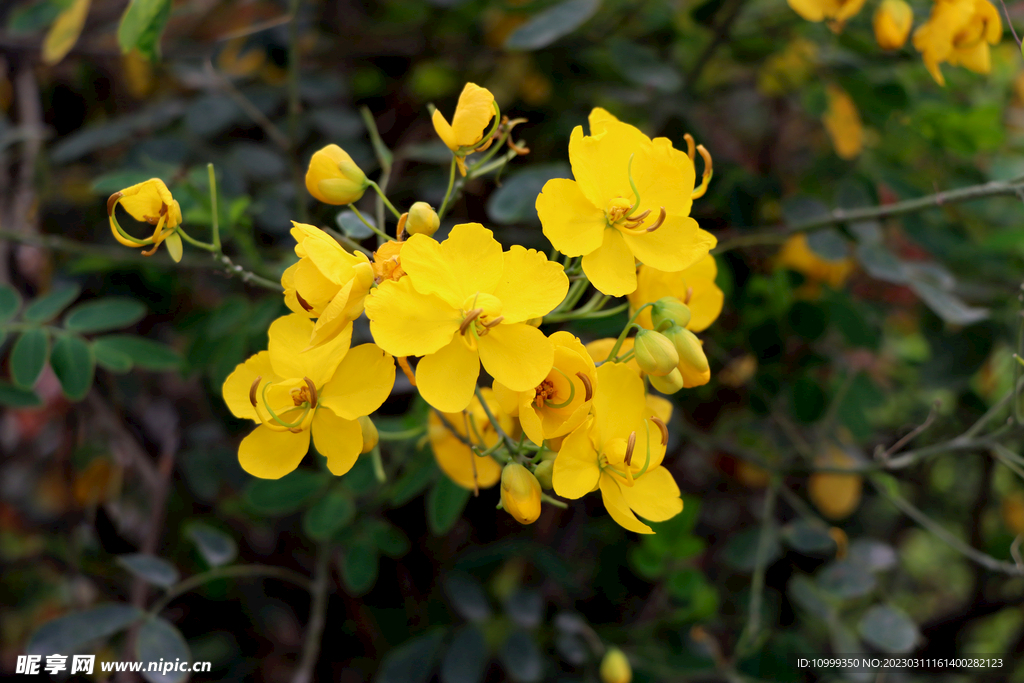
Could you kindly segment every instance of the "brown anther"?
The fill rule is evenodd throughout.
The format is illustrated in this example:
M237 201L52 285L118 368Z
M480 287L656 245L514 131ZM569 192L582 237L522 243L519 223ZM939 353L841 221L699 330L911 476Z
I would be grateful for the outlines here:
M318 396L317 391L314 383L308 377L304 377L303 379L309 391L310 401L310 408L317 408Z
M262 376L257 376L253 382L250 388L249 393L249 400L253 407L257 406L256 392L260 383L262 379Z
M688 133L684 134L684 139L687 144L687 153L691 161L695 161L695 141L692 135Z
M459 330L460 334L464 335L473 321L483 313L483 308L477 308L469 311L460 325Z
M492 320L482 324L485 328L489 329L499 324L504 320L504 316L498 316Z
M583 372L579 372L575 374L580 380L584 386L585 390L585 402L591 400L593 396L593 391L591 381Z
M397 242L401 242L404 241L404 230L406 223L408 219L408 212L401 214L398 220L397 226L396 237Z
M627 442L627 446L625 455L624 462L627 466L631 466L631 461L636 442L636 431L632 431L629 436Z
M308 311L312 311L313 307L296 291L296 297L297 301L304 310Z
M686 295L684 300L684 304L689 304L692 298L693 294L693 287L689 286L687 289Z
M665 422L656 416L653 416L649 419L657 425L660 431L661 435L661 443L663 446L668 444L668 430Z
M649 233L654 231L661 227L665 220L667 216L666 210L661 206L659 217L656 222L652 226L647 228L645 231Z
M155 243L151 249L139 252L144 256L151 256L155 253L159 246L159 243Z
M642 213L638 215L628 219L625 227L629 229L633 229L640 226L647 217L651 212L650 208Z
M522 156L530 153L530 149L524 145L518 145L514 142L512 137L510 136L507 141L507 146L512 150L518 155Z
M107 202L107 206L108 216L112 216L114 212L115 206L119 199L123 197L123 193L119 191L113 194L108 198Z

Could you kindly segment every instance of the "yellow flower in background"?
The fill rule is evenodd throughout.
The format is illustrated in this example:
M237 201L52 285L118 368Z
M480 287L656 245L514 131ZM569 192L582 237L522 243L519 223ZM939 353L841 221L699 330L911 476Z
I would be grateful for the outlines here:
M864 131L859 114L851 97L844 91L835 85L829 84L826 91L828 102L828 108L822 118L823 124L833 144L836 153L841 159L849 160L858 156L863 148Z
M815 472L808 478L808 496L821 513L829 519L836 520L846 518L855 511L862 497L863 478L858 474L850 474L827 472ZM839 447L830 446L827 451L815 460L816 466L840 469L851 469L858 463L855 459Z
M866 0L788 0L789 6L804 19L813 22L820 22L825 21L831 30L837 33L841 31L846 22L860 11Z
M589 116L591 135L584 135L581 125L573 130L569 145L569 156L575 180L553 179L548 181L535 202L545 235L557 250L568 256L582 256L582 268L594 286L603 293L615 296L625 295L637 289L636 260L667 272L683 271L705 256L717 243L714 236L700 228L695 220L689 216L695 179L694 165L687 153L675 149L667 138L650 139L635 127L621 122L605 110L596 107Z
M757 85L760 92L769 96L776 96L797 90L813 76L818 59L818 46L807 39L798 38L789 42L783 50L768 57L759 71Z
M855 267L854 259L848 258L833 261L826 259L814 252L808 244L806 233L796 233L786 240L776 258L776 267L784 267L803 274L808 281L803 288L803 294L816 295L820 283L826 284L835 289L841 287L852 273Z
M543 253L516 245L504 253L490 230L477 223L456 225L443 243L422 235L414 235L402 246L401 265L407 275L398 280L382 282L366 300L365 307L375 341L394 356L423 356L416 370L416 384L425 401L440 411L455 412L465 409L472 399L481 364L494 379L513 391L530 391L544 380L553 364L553 345L541 332L525 321L547 314L565 298L569 282L560 264L549 261Z
M320 202L333 205L347 205L359 200L363 195L369 184L365 174L352 159L350 155L337 145L330 144L314 153L311 158L305 178L306 187L309 193Z
M618 647L611 647L606 652L601 662L599 669L599 673L602 683L631 683L632 679L632 670L629 661L624 653Z
M593 360L578 338L566 331L557 331L549 337L554 349L553 366L544 379L535 388L518 392L512 391L496 380L493 387L494 394L505 412L518 417L523 430L529 439L539 445L546 440L565 435L580 425L589 413L597 382L596 368Z
M434 110L432 122L437 134L454 155L461 174L466 176L465 156L486 146L485 142L482 146L485 128L497 114L495 99L490 91L473 83L466 83L458 101L451 125L439 110Z
M914 32L913 41L914 47L921 53L925 66L939 85L946 85L939 65L945 61L954 66L960 65L979 74L988 74L991 70L990 45L998 44L1002 37L1003 30L999 11L988 0L935 0L928 21Z
M905 43L912 27L913 19L913 12L910 6L903 0L883 0L878 7L873 17L873 27L877 43L882 49L893 50L901 48Z
M500 496L503 508L521 524L531 524L538 519L541 511L541 486L537 478L525 467L521 464L513 461L507 464L502 470Z
M691 313L690 322L684 326L694 332L701 332L711 325L720 315L724 300L724 293L715 283L717 275L717 265L713 256L709 254L687 269L675 273L665 272L642 264L637 273L637 289L628 295L631 316L643 305L654 302L664 297L675 297L687 304ZM636 322L646 329L654 329L649 308L642 310Z
M90 5L90 0L72 0L71 4L64 3L66 8L57 17L52 24L43 42L41 55L44 63L48 65L54 65L61 61L70 51L78 41L86 20Z
M553 475L554 490L560 496L575 500L599 488L605 506L614 520L626 529L640 533L653 533L652 529L638 519L637 515L654 522L668 520L683 510L679 489L670 472L661 465L665 453L661 425L649 418L643 380L624 364L606 363L597 369L599 390L595 394L593 415L564 439L555 461Z
M294 313L317 318L308 346L318 346L336 337L343 328L361 315L364 301L375 278L373 266L362 252L351 253L342 248L332 237L319 228L293 221L291 233L296 242L295 251L300 260L283 272L281 280L285 293L285 303Z
M345 474L354 465L364 445L363 430L358 418L371 414L384 403L394 385L395 367L392 357L373 344L365 344L349 349L351 328L316 349L304 351L313 329L312 320L293 314L276 319L269 327L269 350L260 352L235 368L222 387L223 398L234 416L259 423L255 430L243 439L239 447L239 462L245 471L259 478L277 479L295 470L308 451L311 436L318 452L327 458L328 469L335 475Z
M374 252L373 269L375 282L379 284L386 280L399 280L405 273L401 266L400 253L405 242L391 241L386 241Z
M175 229L183 222L180 207L161 178L153 178L115 193L107 201L108 216L112 233L115 239L123 245L135 248L152 245L151 249L141 252L148 256L154 254L161 243L166 242L169 253L176 262L180 261L183 251L181 238ZM152 224L154 228L152 236L146 240L137 240L126 233L121 227L116 219L115 210L119 203L135 220Z
M453 482L466 489L488 488L497 483L501 476L502 468L491 456L477 456L469 447L469 443L484 451L500 442L500 436L488 417L479 399L474 395L466 411L441 414L432 409L428 416L428 435L436 462L441 469ZM515 425L512 417L502 410L491 389L482 388L481 393L488 407L506 434L512 434Z

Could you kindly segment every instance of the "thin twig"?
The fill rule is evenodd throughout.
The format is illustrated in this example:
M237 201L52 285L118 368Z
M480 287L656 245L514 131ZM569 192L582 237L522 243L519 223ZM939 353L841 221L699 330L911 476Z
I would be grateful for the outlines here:
M319 659L329 599L330 568L331 548L326 542L319 547L311 590L312 603L300 662L292 678L290 683L310 683L313 679L314 670Z
M168 591L149 611L153 614L159 614L169 604L174 600L208 582L224 578L234 578L253 577L278 579L297 585L310 592L314 591L314 584L308 578L289 569L271 565L236 565L232 566L218 567L191 577L171 587Z
M736 646L736 659L742 658L753 644L761 631L761 611L768 553L774 531L774 510L780 479L774 476L765 494L761 529L755 559L755 564L751 584L751 593L748 612L748 620Z
M282 151L289 151L292 147L290 139L254 104L239 91L230 81L215 68L211 60L207 58L205 65L206 70L213 80L218 83L221 88L267 135Z
M875 452L876 459L883 461L888 461L890 457L901 449L926 430L934 421L942 401L936 400L933 404L928 416L923 423L901 438L895 443L887 449L883 450L880 444L877 446Z
M1022 45L1021 39L1018 36L1013 25L1009 12L1004 0L999 0L1005 14L1007 23L1011 31L1013 37L1019 49Z

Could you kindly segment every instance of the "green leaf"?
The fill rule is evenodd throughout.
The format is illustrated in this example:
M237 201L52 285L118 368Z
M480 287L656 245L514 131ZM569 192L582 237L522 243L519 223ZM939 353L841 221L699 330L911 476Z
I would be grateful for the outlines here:
M390 493L390 502L395 507L401 507L421 493L432 482L438 471L434 458L428 452L424 452L407 461L400 477L395 481Z
M63 616L43 624L32 636L26 648L28 654L47 655L57 653L70 653L76 651L87 642L108 637L126 628L144 616L143 611L131 605L122 603L109 603L94 606L88 609Z
M371 589L376 581L378 573L379 558L376 547L370 539L362 538L345 548L341 566L342 577L349 593L354 596L363 595Z
M884 571L895 567L899 561L896 552L892 546L881 541L865 538L861 538L851 542L847 554L847 561L864 567L871 571Z
M830 210L822 201L808 196L798 195L782 200L782 210L784 223L791 228L795 228L804 224L830 215Z
M553 43L560 38L574 31L581 26L596 13L600 6L600 0L563 0L563 1L535 15L511 34L506 41L504 47L509 50L535 50L543 48Z
M40 31L54 22L59 14L70 6L72 0L41 0L14 9L10 14L7 21L7 30L13 35L32 33Z
M179 578L179 571L169 562L159 557L142 553L136 553L118 556L117 560L120 565L136 576L154 585L167 588L178 582Z
M275 480L257 479L252 480L246 489L245 496L249 504L258 511L267 515L281 515L295 511L325 487L331 478L327 474L299 469L280 479Z
M864 596L869 594L875 589L876 583L875 576L863 566L844 560L831 563L817 575L817 585L823 591L840 599L846 600Z
M908 273L902 261L885 246L880 243L861 243L856 247L855 252L856 257L867 273L878 280L898 284L905 284L908 280Z
M823 524L805 520L796 520L782 528L782 538L793 548L804 555L820 555L833 552L836 547L835 542L828 533L828 528Z
M75 285L70 287L65 287L33 300L26 308L23 315L23 319L28 322L43 323L50 321L58 315L79 296L81 290L79 286Z
M482 680L487 667L489 653L486 641L483 634L476 625L464 625L456 633L443 658L440 669L440 677L441 683L478 683Z
M111 372L122 374L127 373L133 366L132 358L128 355L109 345L95 342L91 343L94 358L99 365Z
M197 548L209 566L216 567L228 564L234 560L237 555L237 544L231 536L221 530L202 523L193 523L186 534L194 542Z
M503 602L506 614L517 626L529 630L533 630L539 626L544 616L545 604L543 597L537 590L520 587L512 591Z
M932 311L948 323L958 325L970 325L985 319L989 317L989 309L969 306L958 297L931 284L916 279L910 281L910 287Z
M818 256L829 261L840 261L848 257L848 247L847 242L835 228L821 228L807 233L807 245Z
M396 559L406 555L410 549L410 541L404 532L397 527L383 520L377 520L372 526L371 535L380 552L391 558Z
M21 306L21 297L17 290L10 286L5 284L0 286L0 323L6 322L13 318Z
M796 575L790 581L787 588L790 598L801 608L817 618L826 619L833 613L834 609L828 598L807 575Z
M388 652L377 671L374 683L426 683L430 678L445 635L444 629L434 628L426 633L408 641Z
M653 88L664 93L675 92L681 88L683 80L679 72L670 64L662 60L654 49L625 40L616 40L609 46L609 55L615 68L628 80L637 85Z
M191 662L191 653L185 640L176 627L160 617L151 616L144 622L139 630L136 641L136 659L141 662L173 662L178 661ZM188 671L148 671L143 668L142 675L149 683L181 683L188 679Z
M485 592L479 581L471 575L461 572L447 574L443 582L443 590L456 612L466 620L474 622L483 622L491 617L491 608Z
M723 559L727 565L739 571L752 572L755 566L762 528L750 528L732 535L726 543L723 555ZM765 559L765 567L770 565L783 554L778 541L778 534L776 529L773 527L768 529L769 534L767 555Z
M177 370L181 365L182 359L178 353L166 345L144 338L132 335L107 335L93 340L93 346L98 358L102 357L106 360L110 359L109 351L117 352L129 358L135 366L149 370L160 371Z
M428 493L426 501L428 524L432 533L436 535L443 535L449 532L461 515L470 495L470 491L459 486L443 475L435 483Z
M303 527L306 534L315 540L324 541L331 537L339 530L350 523L356 514L355 506L350 496L342 491L335 489L319 500L306 511L303 520Z
M153 25L159 21L161 15L169 11L171 0L132 0L122 17L117 33L118 41L122 53L126 54L139 46L140 42Z
M514 683L536 683L542 679L543 673L543 659L539 648L530 635L522 631L513 631L500 648L499 657L506 672Z
M119 329L130 326L142 319L147 311L146 306L137 300L121 297L110 297L86 302L78 305L71 309L65 318L64 325L66 329L85 334Z
M858 623L858 631L865 642L885 652L896 654L909 652L913 650L920 637L917 626L902 610L890 605L876 605L869 609Z
M535 205L537 196L547 181L556 178L571 178L571 170L565 163L553 163L530 167L512 174L489 198L486 207L488 215L494 222L504 224L527 223L540 225Z
M95 368L95 363L90 346L85 340L78 336L68 334L59 337L53 347L50 358L51 367L60 382L64 395L75 402L85 397L92 385Z
M46 331L40 328L32 328L22 333L13 348L10 358L12 377L15 383L25 389L32 389L43 369L49 354L49 337Z
M43 406L43 400L31 390L22 388L6 382L0 382L0 405L13 408L31 408Z
M336 216L336 223L345 235L352 239L359 240L364 239L374 234L372 230L358 218L354 212L348 209L339 212ZM369 216L364 214L366 221L372 224L376 227L375 221Z

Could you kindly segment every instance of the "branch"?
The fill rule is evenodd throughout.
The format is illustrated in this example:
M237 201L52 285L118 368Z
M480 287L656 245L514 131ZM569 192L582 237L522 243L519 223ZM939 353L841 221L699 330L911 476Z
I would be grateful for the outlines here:
M781 483L778 477L774 477L766 492L762 514L763 518L755 559L754 571L751 581L751 593L747 623L738 640L734 653L736 659L742 659L755 642L761 630L761 611L767 561L774 521L774 511L777 493Z
M328 544L321 544L318 550L312 585L310 589L312 602L300 663L292 678L292 683L311 683L315 667L319 658L329 599L330 559L333 551Z
M292 583L303 588L308 591L313 592L313 584L308 578L289 569L271 565L237 565L215 568L189 578L171 587L166 594L151 608L150 613L158 614L175 599L191 591L208 582L224 578L235 578L250 577L273 578Z

